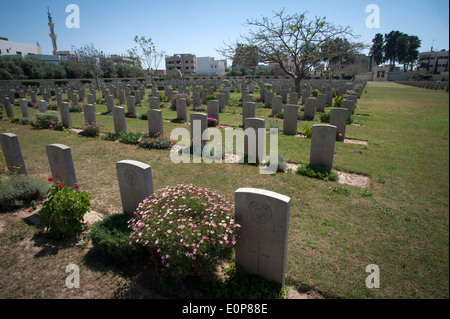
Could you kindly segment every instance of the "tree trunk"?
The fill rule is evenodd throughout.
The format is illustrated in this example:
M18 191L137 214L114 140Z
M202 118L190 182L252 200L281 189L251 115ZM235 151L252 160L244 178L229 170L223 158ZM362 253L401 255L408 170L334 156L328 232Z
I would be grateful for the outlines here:
M299 76L298 76L294 78L295 90L295 92L297 92L300 98L301 96L301 82L302 78Z

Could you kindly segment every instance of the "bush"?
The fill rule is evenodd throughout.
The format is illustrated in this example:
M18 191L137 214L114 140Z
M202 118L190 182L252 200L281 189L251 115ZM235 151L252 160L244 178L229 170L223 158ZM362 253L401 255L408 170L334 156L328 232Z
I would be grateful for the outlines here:
M35 113L36 121L32 121L31 124L34 128L41 129L48 129L58 124L59 122L58 113L55 111L47 111L43 113L39 112Z
M324 112L320 114L320 121L326 123L330 123L331 113L332 112Z
M344 98L344 95L343 95L336 97L333 105L335 107L340 107L342 100L344 100L345 96Z
M216 94L209 94L211 95L207 95L206 98L207 101L212 100L217 100L217 98Z
M338 174L335 171L324 166L319 165L303 164L297 170L297 174L298 174L314 178L321 179L327 181L337 181L339 178Z
M129 228L127 223L130 218L125 214L111 214L104 217L104 219L93 224L88 236L95 248L97 248L101 253L114 259L120 262L130 262L139 257L143 256L147 250L134 242L130 242L131 229Z
M212 117L208 117L207 119L208 123L208 127L216 127L218 124L218 120L216 118Z
M138 141L138 146L143 148L154 149L170 149L176 142L175 140L171 140L171 139L163 135L157 134L151 134L149 135L143 135Z
M191 185L179 185L175 187L166 187L151 195L141 203L135 213L135 218L130 220L130 226L133 231L130 236L131 240L149 247L159 253L163 265L171 270L174 276L180 275L184 276L196 272L213 271L219 263L231 257L233 247L236 243L236 231L240 226L234 220L233 203L224 197L210 190Z
M69 111L73 113L79 113L83 112L83 109L81 105L74 105L70 106L70 107Z
M139 143L139 141L143 134L138 132L125 131L121 131L119 134L119 140L121 143L128 144L134 144L134 145Z
M148 118L148 116L146 112L142 112L144 113L140 113L138 116L138 119L145 120L149 119Z
M165 94L161 93L159 93L159 98L161 102L165 102L169 99L168 98Z
M43 204L40 214L39 221L42 226L45 227L47 232L55 237L71 237L83 230L83 216L91 209L90 201L91 199L85 191L78 191L78 187L76 184L74 189L61 183L53 178L48 180L53 183L47 194L48 198Z
M173 95L171 99L172 99L172 103L171 107L172 109L176 109L176 100L180 98L182 98L186 99L186 103L187 107L188 107L193 104L193 102L192 98L188 95L184 93L178 93L174 95Z
M312 136L312 126L305 125L303 128L303 131L302 129L301 134L307 137L307 138L311 138Z
M321 94L321 93L318 89L314 89L311 93L312 96L317 97L317 95Z
M82 127L80 127L84 130L77 134L87 137L97 137L99 136L101 124L97 122L93 122L91 123L84 123Z
M34 86L38 87L40 86L40 82L38 81L22 81L21 84L25 86L29 86L33 87Z
M5 212L28 206L31 202L40 200L44 198L48 189L47 185L42 181L23 175L16 175L14 174L0 182L0 212Z
M107 133L106 134L101 136L102 141L103 140L110 141L116 141L119 137L119 135L114 133L109 132Z

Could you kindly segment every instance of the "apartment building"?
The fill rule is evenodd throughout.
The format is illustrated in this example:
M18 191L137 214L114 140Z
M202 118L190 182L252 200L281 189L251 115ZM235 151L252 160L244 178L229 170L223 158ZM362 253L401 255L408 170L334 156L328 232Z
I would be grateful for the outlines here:
M165 56L166 71L169 72L174 69L178 69L181 73L186 74L196 74L197 72L197 60L196 55L192 54L175 54L172 56Z

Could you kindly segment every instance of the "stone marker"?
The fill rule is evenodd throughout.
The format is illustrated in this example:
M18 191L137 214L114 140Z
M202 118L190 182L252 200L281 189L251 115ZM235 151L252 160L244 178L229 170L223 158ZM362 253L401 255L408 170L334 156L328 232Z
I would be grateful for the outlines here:
M347 118L349 114L349 110L345 108L334 108L331 110L330 121L330 125L336 126L337 128L337 132L338 136L336 136L336 140L342 142L344 141L345 137L346 126L347 122ZM342 136L338 135L342 133Z
M47 154L52 176L53 177L67 186L73 187L76 183L76 177L74 168L72 158L70 147L60 144L51 144L46 146Z
M290 92L289 99L289 104L296 105L298 105L299 96L297 92Z
M288 104L284 107L283 129L283 134L286 135L295 135L297 134L298 122L298 105L294 105Z
M250 118L255 118L256 116L256 103L252 102L244 102L243 105L242 112L243 112L242 116L243 120L243 125L245 125L245 119Z
M274 92L269 91L267 93L266 91L265 98L265 107L270 107L272 103L273 93Z
M68 103L66 102L62 102L60 106L60 110L61 120L65 128L71 127L72 125L70 113L70 107Z
M107 95L106 96L105 101L106 99L107 108L108 112L112 112L112 110L114 106L114 99L113 95L109 95L111 94Z
M212 117L217 119L218 125L220 122L219 116L220 118L219 104L218 100L208 100L207 103L207 117Z
M235 191L235 209L236 223L241 226L239 231L240 237L235 249L235 253L236 263L240 265L245 273L252 275L259 275L268 280L274 281L284 285L285 279L289 227L290 205L291 199L286 196L266 190L251 188L241 188Z
M113 116L114 127L115 133L116 135L120 134L121 131L125 131L127 130L126 125L125 112L123 107L114 106L112 110Z
M142 201L153 193L153 186L151 166L134 160L124 160L116 163L116 167L122 204L123 212L131 216Z
M193 149L193 155L197 156L201 156L203 148L208 140L203 139L203 132L207 132L208 126L207 115L202 113L190 113L190 132L192 141Z
M162 111L158 109L152 109L147 111L148 129L150 135L154 134L154 135L158 134L162 135L164 134L163 125Z
M26 99L20 99L20 104L22 116L24 118L30 119L30 115L28 105L28 103Z
M83 105L83 109L85 121L85 123L91 124L96 122L95 110L95 106L91 104L86 104L88 105Z
M333 167L334 152L335 148L336 134L337 129L336 126L318 124L320 125L313 125L312 128L311 146L310 155L310 165L322 165L330 169Z
M14 112L10 102L10 99L8 97L4 97L3 100L4 105L6 112L8 118L13 118L14 116Z
M182 120L187 121L187 110L186 99L182 98L178 98L180 99L176 99L176 106L177 118Z
M305 99L304 113L304 117L307 119L314 119L316 110L316 105L315 107L316 101L316 99L314 98L309 98Z
M225 110L226 102L226 97L224 93L218 93L217 92L216 97L219 102L219 107L221 110Z
M244 155L248 157L248 163L254 164L255 163L263 162L265 157L266 151L266 133L265 120L257 118L246 118L244 122Z
M119 104L122 105L126 104L125 103L125 91L123 90L119 90L119 94L118 96L119 100Z
M43 100L39 100L38 102L38 106L39 112L43 113L47 111L48 109L47 110L47 105L45 101Z
M135 97L133 96L127 96L127 111L129 114L133 114L136 115L135 101Z
M354 101L350 100L342 100L341 103L340 107L343 108L345 108L349 110L350 114L352 114L354 113L355 105Z
M150 97L149 100L149 105L150 109L154 109L159 110L160 108L160 99L157 97Z
M274 96L272 99L272 115L274 115L279 114L282 110L282 97L280 96Z
M325 109L326 95L324 94L318 94L316 98L316 110L317 112L322 111Z
M26 175L27 173L25 165L19 143L18 138L15 134L9 133L0 134L0 144L3 151L3 156L5 159L6 165L9 171L13 172L17 172L22 175Z

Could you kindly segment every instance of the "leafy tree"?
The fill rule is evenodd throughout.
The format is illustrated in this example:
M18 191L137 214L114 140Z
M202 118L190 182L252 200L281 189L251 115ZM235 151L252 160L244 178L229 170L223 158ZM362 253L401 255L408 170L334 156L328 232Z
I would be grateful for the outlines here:
M377 33L372 41L373 43L369 54L373 57L373 61L378 65L381 64L384 60L384 39L382 34L378 33Z
M316 17L310 20L306 17L305 13L299 14L286 14L283 9L278 12L274 12L274 17L270 18L264 16L259 19L253 19L247 20L246 25L252 28L247 35L241 36L241 40L237 43L233 44L224 44L224 47L217 50L221 55L233 59L235 55L238 44L242 44L246 46L253 46L258 48L259 62L272 63L278 64L282 71L287 75L293 79L296 92L300 93L301 85L301 81L308 76L315 66L319 64L324 58L321 52L322 45L331 39L338 37L353 37L352 33L349 27L345 27L336 26L328 21L323 17ZM293 59L293 64L292 68L289 67L288 59Z
M74 47L73 50L75 55L77 59L81 64L79 65L87 78L91 77L95 78L97 90L100 90L99 83L98 79L102 73L102 70L100 66L100 60L103 56L102 52L95 48L96 47L92 44L85 45L78 49Z

